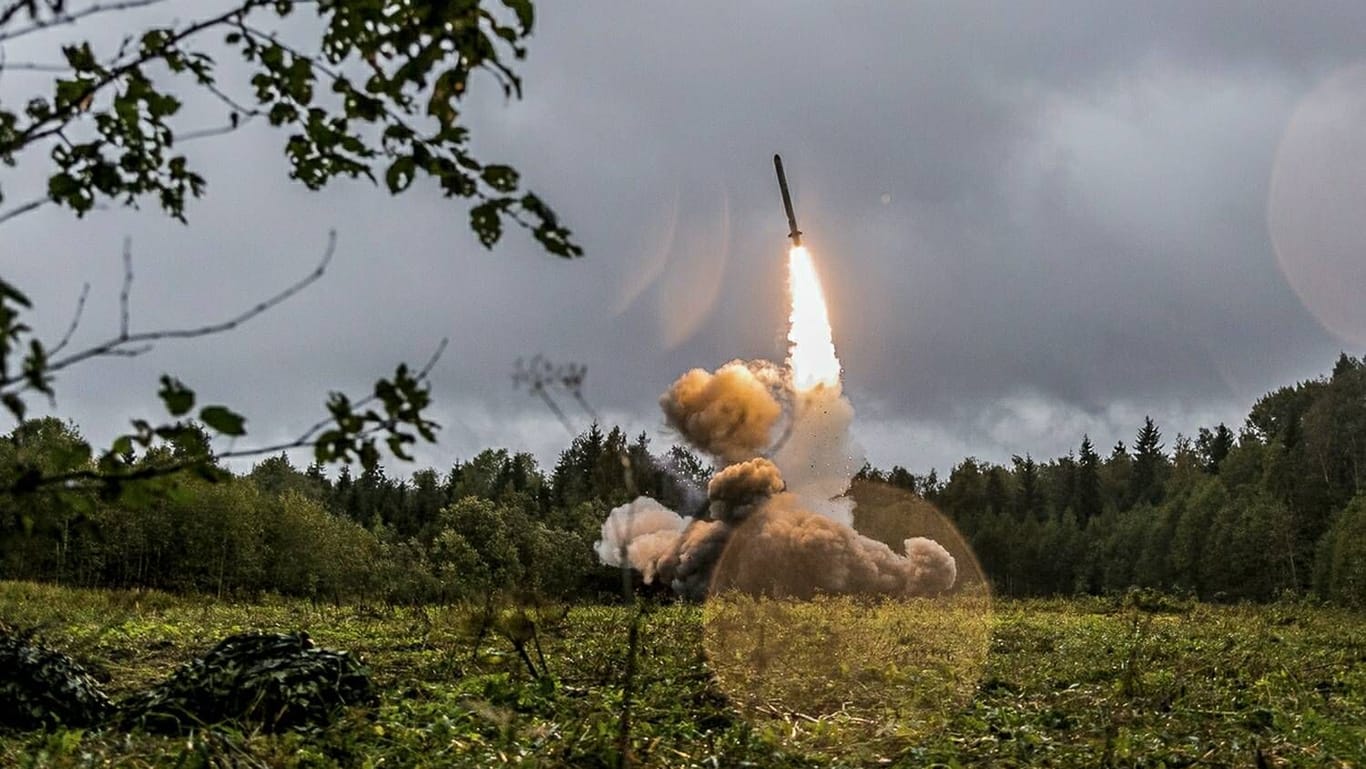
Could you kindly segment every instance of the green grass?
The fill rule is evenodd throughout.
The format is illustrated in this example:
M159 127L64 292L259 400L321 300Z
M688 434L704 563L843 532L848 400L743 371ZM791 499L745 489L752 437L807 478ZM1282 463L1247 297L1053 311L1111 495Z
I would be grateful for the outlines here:
M1182 614L1150 614L1104 600L997 602L990 613L927 603L888 605L833 600L803 605L733 601L703 609L680 605L650 607L643 621L630 755L641 766L688 767L858 765L886 760L904 766L1253 766L1258 751L1268 766L1366 767L1366 615L1294 602L1262 607L1195 606ZM245 630L306 630L320 646L358 651L371 666L383 703L376 714L354 713L321 735L267 735L220 730L176 738L114 732L0 733L0 767L276 767L615 766L630 608L598 606L532 612L548 675L536 681L507 636L491 632L476 647L471 612L462 608L329 607L282 599L243 604L151 593L74 590L0 581L0 618L16 627L40 627L40 637L86 664L115 698L145 686L230 633ZM540 665L534 642L528 642L531 664Z

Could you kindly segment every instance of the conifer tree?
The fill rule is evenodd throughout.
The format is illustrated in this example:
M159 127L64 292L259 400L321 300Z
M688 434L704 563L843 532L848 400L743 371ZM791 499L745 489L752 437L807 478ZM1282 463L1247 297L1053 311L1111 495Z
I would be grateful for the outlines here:
M1166 463L1160 432L1151 416L1145 416L1144 424L1135 438L1133 464L1129 496L1130 506L1146 503L1155 504L1160 501L1163 495L1163 475Z
M1073 507L1079 520L1084 522L1099 515L1103 510L1103 502L1101 494L1100 459L1093 446L1088 435L1084 435L1077 458L1075 492Z

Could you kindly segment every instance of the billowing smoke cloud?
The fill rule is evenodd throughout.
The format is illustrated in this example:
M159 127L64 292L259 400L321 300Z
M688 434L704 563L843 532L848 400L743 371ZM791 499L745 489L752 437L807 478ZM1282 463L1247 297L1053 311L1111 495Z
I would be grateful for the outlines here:
M693 369L679 378L659 400L667 422L693 446L728 463L740 461L760 455L772 442L774 429L783 415L783 408L775 394L781 392L782 374L770 364L734 361L711 373L701 369Z
M907 558L911 563L912 573L908 580L933 593L944 592L952 587L957 577L957 569L955 560L944 547L934 540L924 537L914 537L905 540L903 544Z
M726 467L717 473L708 484L707 490L712 518L722 521L733 522L741 518L751 506L764 501L783 490L784 482L777 466L770 460L763 458L755 458Z
M594 549L602 563L617 567L628 565L642 574L647 584L653 582L660 560L676 552L678 542L688 521L651 498L642 496L631 502L613 509L601 528L602 539L595 543Z
M885 544L858 534L854 529L804 508L799 496L784 493L770 499L737 528L716 569L711 589L721 591L735 589L750 593L807 598L819 593L887 594L904 596L937 594L951 587L956 577L956 563L946 549L931 540L920 538L905 541L906 555L898 554Z
M722 521L706 520L694 520L684 531L675 550L660 561L658 574L660 579L668 582L675 592L687 598L699 600L705 597L710 586L715 565L721 558L730 540L733 530L731 525Z
M602 563L639 570L647 583L661 580L682 596L701 599L711 590L730 590L802 598L821 593L868 593L904 596L938 594L954 586L957 568L953 556L935 541L920 537L904 540L901 554L885 544L859 534L852 526L853 501L844 496L863 456L848 435L854 410L837 386L823 385L793 393L784 373L769 363L734 361L713 374L696 368L678 379L660 399L667 421L693 446L728 464L707 483L708 517L695 519L681 517L646 496L613 510L602 526L602 539L595 546Z

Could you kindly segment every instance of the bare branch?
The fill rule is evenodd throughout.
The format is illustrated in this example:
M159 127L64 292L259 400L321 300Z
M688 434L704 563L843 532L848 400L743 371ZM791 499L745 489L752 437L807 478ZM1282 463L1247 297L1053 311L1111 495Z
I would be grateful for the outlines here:
M132 333L130 327L129 296L132 282L131 251L126 244L124 253L125 277L120 297L121 315L121 327L119 335L86 349L53 360L47 368L48 372L55 373L88 359L114 355L135 355L150 349L154 343L169 339L190 339L213 335L232 330L281 304L320 279L324 274L334 255L336 244L336 233L333 229L328 235L328 242L322 258L312 272L275 295L224 321L197 327Z
M595 410L586 400L579 389L575 389L570 392L572 396L580 406L591 418L595 422L600 422L599 417Z
M10 220L34 210L47 203L52 202L50 198L44 197L29 201L1 214L0 215L0 225L2 225Z
M129 302L133 278L131 246L131 238L125 238L122 253L124 276L120 296L120 338L125 339L129 336L130 317Z
M68 65L60 64L51 64L32 62L6 62L0 62L0 71L6 72L17 71L24 71L50 73L58 73L71 72L72 68Z
M559 420L566 430L571 436L577 434L577 431L565 414L543 388L538 388L533 391L538 395L551 411Z
M242 128L254 118L257 114L248 114L245 119L236 119L231 121L226 125L213 128L208 128L185 132L177 137L176 141L180 144L232 133Z
M49 356L57 354L68 345L77 328L82 317L90 289L90 285L87 281L83 286L70 324L66 332L55 346L48 352Z
M210 137L219 136L234 132L265 113L258 108L245 106L219 88L211 82L203 82L199 84L208 91L231 110L228 125L185 132L176 137L176 141L182 143Z
M118 2L99 3L74 12L62 13L47 20L36 20L27 26L6 32L0 32L0 43L54 27L74 24L82 19L99 14L126 10L158 4L165 0L122 0ZM13 14L8 12L0 21L0 25L7 23Z
M219 88L211 82L204 82L200 84L212 94L231 109L238 113L248 117L255 117L264 113L258 108L245 106Z

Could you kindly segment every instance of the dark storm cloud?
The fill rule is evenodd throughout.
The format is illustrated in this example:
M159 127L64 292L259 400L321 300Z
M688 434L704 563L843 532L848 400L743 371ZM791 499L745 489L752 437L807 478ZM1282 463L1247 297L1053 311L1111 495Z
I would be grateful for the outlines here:
M966 452L1001 461L1013 452L1063 452L1088 431L1101 446L1130 435L1148 412L1171 433L1241 416L1258 393L1329 367L1339 345L1303 309L1277 270L1265 229L1267 186L1277 142L1297 101L1321 79L1354 61L1366 40L1366 8L1357 2L1252 8L1242 3L943 3L919 4L542 3L524 67L526 99L507 105L489 86L467 108L481 155L514 163L570 224L589 252L581 263L557 263L515 231L491 254L469 235L465 212L426 188L394 200L361 184L309 194L283 180L279 135L261 129L194 150L211 182L210 198L193 209L188 229L150 213L101 212L77 224L55 211L7 225L3 242L11 273L41 301L44 328L58 332L83 278L95 283L89 324L112 322L118 278L118 242L131 234L139 259L138 306L147 322L181 322L229 312L306 272L332 226L341 236L336 262L322 286L212 347L174 348L144 360L101 362L64 380L60 402L98 438L152 392L157 373L169 368L246 411L264 435L312 422L327 388L364 386L400 359L421 360L443 335L452 345L434 373L445 442L421 457L438 465L496 443L552 454L564 428L509 382L514 359L537 352L589 364L588 396L599 409L637 429L657 429L656 397L681 372L738 358L782 357L784 224L769 161L773 150L785 154L798 212L830 294L836 339L864 439L874 462L941 467Z

